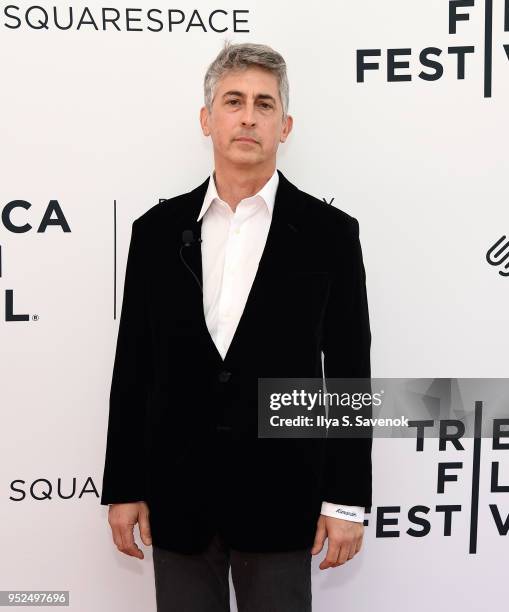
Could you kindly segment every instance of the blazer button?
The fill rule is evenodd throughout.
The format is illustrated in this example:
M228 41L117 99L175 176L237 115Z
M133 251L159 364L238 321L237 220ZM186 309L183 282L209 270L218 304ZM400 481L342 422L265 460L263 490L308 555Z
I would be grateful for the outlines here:
M220 372L218 376L218 380L221 382L227 382L230 378L232 373L230 371L224 370Z

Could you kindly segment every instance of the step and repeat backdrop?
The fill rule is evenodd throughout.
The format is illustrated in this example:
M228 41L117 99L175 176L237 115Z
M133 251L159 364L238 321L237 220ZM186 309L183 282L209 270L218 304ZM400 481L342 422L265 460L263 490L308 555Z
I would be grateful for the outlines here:
M376 377L429 380L421 392L461 398L464 411L474 413L473 394L462 395L459 380L509 378L509 157L507 151L509 131L509 0L368 0L303 3L267 1L169 3L159 0L146 3L92 0L79 2L0 3L0 416L0 530L3 548L0 563L0 590L69 591L69 608L77 612L156 610L151 548L146 546L144 561L121 554L112 543L106 507L99 504L107 426L109 393L131 222L154 204L200 185L213 168L212 144L200 131L204 73L226 41L268 43L287 61L293 131L278 152L278 166L299 188L356 217L360 225L372 330L372 375ZM363 550L339 569L318 570L326 549L312 560L314 610L478 611L482 606L497 608L506 600L506 570L509 557L509 443L507 423L496 422L477 438L466 434L444 444L436 437L378 437L373 444L374 503L367 513ZM441 420L430 404L427 418Z

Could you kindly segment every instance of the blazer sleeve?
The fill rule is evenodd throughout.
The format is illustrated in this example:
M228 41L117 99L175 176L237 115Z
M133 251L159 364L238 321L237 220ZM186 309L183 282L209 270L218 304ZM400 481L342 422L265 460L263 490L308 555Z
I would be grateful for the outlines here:
M325 314L322 348L324 355L324 371L327 391L333 391L327 387L327 378L363 378L356 388L371 393L370 375L370 355L371 337L366 286L366 277L359 235L359 225L357 219L348 216L348 231L340 231L335 242L341 247L336 252L330 292ZM372 439L372 427L363 430L368 437L327 437L325 444L325 460L323 476L322 500L337 504L370 507L372 502L372 465L371 461ZM331 404L329 408L329 416L341 416L345 409ZM362 417L372 417L372 411L370 406L362 410ZM351 412L350 416L353 420L356 415Z
M109 400L109 412L101 504L119 503L141 501L145 499L145 450L144 439L146 404L150 372L150 339L143 263L144 249L140 237L139 219L132 222L131 235L126 267L122 306L117 339Z

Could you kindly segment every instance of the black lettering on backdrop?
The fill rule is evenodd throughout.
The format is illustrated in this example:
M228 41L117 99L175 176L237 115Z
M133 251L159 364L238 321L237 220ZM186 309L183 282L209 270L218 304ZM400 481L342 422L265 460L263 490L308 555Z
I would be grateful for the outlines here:
M55 6L45 8L39 5L34 5L24 8L14 5L6 5L2 11L6 19L2 25L10 30L16 30L26 26L30 29L37 30L46 29L67 30L74 28L78 31L92 29L96 31L137 32L145 31L154 32L161 32L166 28L168 32L183 31L187 33L194 31L221 33L232 31L236 33L249 33L251 29L242 26L249 23L249 9L241 9L225 10L220 8L209 11L172 8L164 12L160 9L128 7L121 11L113 7L90 8L85 6L84 8Z
M477 49L476 45L461 45L447 46L447 54L441 62L436 59L442 55L443 50L435 46L427 46L418 52L419 62L423 68L431 68L432 72L422 70L416 74L420 79L430 82L440 80L448 71L449 58L455 59L456 68L454 76L456 80L464 80L467 76L467 55L474 55ZM375 61L369 62L366 58L373 57L382 57L386 55L385 63L386 79L387 83L412 81L412 72L397 73L396 69L409 69L410 61L396 61L396 57L403 55L412 56L412 47L400 48L389 48L385 50L380 48L374 49L365 48L356 50L356 83L364 83L366 79L365 73L369 71L376 72L380 71L380 63ZM483 54L483 88L484 97L491 97L492 93L493 20L493 0L484 0L484 27L483 44L479 46ZM468 31L471 13L469 9L481 10L474 0L450 0L448 6L448 35L457 36L460 30L462 35ZM504 31L509 33L509 0L505 0L504 21ZM501 43L509 61L509 43Z

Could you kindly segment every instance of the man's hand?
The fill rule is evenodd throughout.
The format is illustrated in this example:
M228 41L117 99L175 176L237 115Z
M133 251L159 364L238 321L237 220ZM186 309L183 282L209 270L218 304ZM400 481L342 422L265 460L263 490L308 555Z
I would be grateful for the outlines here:
M313 547L311 551L312 555L316 555L322 550L326 536L328 539L328 547L327 554L324 560L320 563L319 568L323 570L332 567L336 567L343 564L354 557L357 552L361 549L364 532L364 527L363 523L327 516L321 514L318 520L316 533Z
M133 533L134 526L138 521L141 540L147 546L151 545L152 541L151 536L149 518L149 510L148 505L143 501L142 502L110 504L109 510L108 521L111 527L112 531L113 540L119 550L125 554L143 559L145 554L136 544Z

